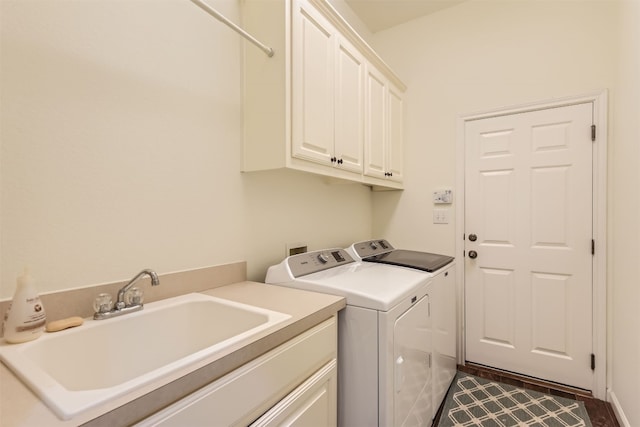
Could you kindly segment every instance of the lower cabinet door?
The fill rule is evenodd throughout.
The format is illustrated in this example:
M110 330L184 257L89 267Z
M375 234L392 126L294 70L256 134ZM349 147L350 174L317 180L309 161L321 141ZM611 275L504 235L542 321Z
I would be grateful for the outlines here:
M264 414L288 399L333 362L335 368L337 353L337 320L335 316L329 319L230 373L185 397L166 408L138 423L134 427L178 427L213 426L217 427L240 426L244 427ZM335 412L336 394L334 389L332 396L333 411ZM335 375L332 387L335 388Z
M295 426L302 427L333 427L337 425L337 363L334 359L317 372L253 423L251 427Z

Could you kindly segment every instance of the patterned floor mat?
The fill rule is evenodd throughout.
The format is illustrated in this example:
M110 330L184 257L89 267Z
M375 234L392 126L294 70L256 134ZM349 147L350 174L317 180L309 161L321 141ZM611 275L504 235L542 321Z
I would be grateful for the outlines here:
M441 418L438 427L469 427L473 426L494 427L529 426L536 427L592 427L591 423L583 403L578 401L536 392L458 372L453 384L447 395Z

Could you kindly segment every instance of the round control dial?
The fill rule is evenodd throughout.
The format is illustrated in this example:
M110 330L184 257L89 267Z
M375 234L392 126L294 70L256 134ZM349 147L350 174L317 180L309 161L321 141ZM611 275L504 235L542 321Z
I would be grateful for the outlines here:
M378 249L378 244L377 246L376 242L370 242L370 245L371 249L376 250Z
M329 258L327 254L325 253L319 253L317 257L319 261L323 264L326 264L329 260Z

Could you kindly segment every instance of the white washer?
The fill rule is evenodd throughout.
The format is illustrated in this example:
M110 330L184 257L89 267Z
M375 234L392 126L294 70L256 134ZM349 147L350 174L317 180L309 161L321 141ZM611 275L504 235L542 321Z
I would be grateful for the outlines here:
M359 261L384 264L394 266L399 270L413 269L421 272L432 280L429 292L431 308L433 363L433 403L434 413L440 407L453 380L457 369L457 329L455 275L455 267L454 258L449 256L409 250L395 249L387 240L381 239L353 243L346 251L354 258Z
M357 262L343 249L330 249L291 256L268 269L266 283L343 296L347 305L339 314L338 353L338 425L346 427L403 426L430 425L433 417L431 350L431 322L428 296L430 281L423 273L409 269L401 270L395 267L371 263Z

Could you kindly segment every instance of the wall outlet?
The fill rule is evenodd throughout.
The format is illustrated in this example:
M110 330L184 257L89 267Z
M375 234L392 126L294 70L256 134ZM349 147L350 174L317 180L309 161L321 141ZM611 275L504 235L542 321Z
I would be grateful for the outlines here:
M449 209L434 209L433 212L433 223L436 224L448 224L449 222Z

